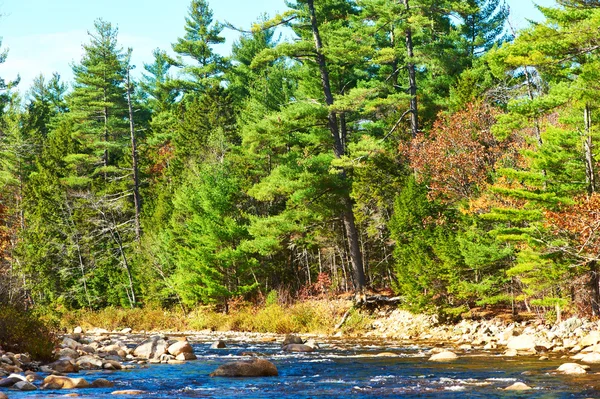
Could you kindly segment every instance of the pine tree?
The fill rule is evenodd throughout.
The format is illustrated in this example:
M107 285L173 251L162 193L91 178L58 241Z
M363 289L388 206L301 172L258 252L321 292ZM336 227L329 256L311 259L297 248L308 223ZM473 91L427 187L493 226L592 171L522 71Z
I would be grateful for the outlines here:
M173 64L180 67L186 79L178 79L175 85L186 91L201 91L212 84L223 72L226 66L226 61L212 49L212 45L224 43L225 39L220 36L223 26L213 21L213 13L206 0L191 0L185 26L185 35L179 38L172 46L174 51L180 56L191 58L195 63L189 64L182 60L174 61Z

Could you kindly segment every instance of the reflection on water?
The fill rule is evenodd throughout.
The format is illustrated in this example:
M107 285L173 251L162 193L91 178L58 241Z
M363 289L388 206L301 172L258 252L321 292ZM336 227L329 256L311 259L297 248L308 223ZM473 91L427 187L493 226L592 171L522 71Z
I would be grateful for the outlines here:
M600 372L600 365L592 367L588 375L581 377L556 375L552 373L564 360L539 361L535 358L506 358L493 353L477 352L462 355L458 361L447 364L427 362L426 348L412 345L394 346L389 343L379 345L363 345L355 341L339 341L325 346L316 353L296 354L282 353L277 343L264 344L232 342L227 349L211 350L208 342L198 342L194 344L199 360L177 365L153 365L129 371L113 372L83 372L77 375L91 381L97 378L106 378L116 383L115 388L76 390L82 397L97 398L115 398L111 391L127 389L145 390L148 394L131 396L137 398L329 398L480 398L510 398L525 396L529 398L575 398L600 397L600 383L595 372ZM263 354L279 368L280 377L239 379L231 378L212 378L207 375L222 363L244 358L240 353L249 351ZM37 398L62 397L71 391L41 391L26 393L7 391L10 398ZM535 389L524 393L507 392L501 390L517 381L524 382ZM398 356L375 356L382 352L392 352Z

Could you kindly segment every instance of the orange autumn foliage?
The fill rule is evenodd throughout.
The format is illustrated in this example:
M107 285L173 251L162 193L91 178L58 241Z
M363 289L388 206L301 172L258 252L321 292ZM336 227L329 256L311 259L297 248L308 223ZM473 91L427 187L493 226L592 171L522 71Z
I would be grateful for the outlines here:
M560 235L569 239L569 243L561 248L564 252L568 252L578 258L584 263L597 260L600 256L600 194L594 194L589 197L577 197L574 205L564 206L557 212L549 211L545 212L546 226L552 230L555 235Z
M427 182L429 189L429 198L442 200L446 202L452 202L471 197L487 182L497 160L503 155L507 144L497 140L491 132L491 127L495 124L498 111L486 104L469 104L466 109L450 115L441 115L434 125L432 130L428 136L421 135L416 138L407 146L401 146L400 150L409 158L410 165L416 173L418 180Z

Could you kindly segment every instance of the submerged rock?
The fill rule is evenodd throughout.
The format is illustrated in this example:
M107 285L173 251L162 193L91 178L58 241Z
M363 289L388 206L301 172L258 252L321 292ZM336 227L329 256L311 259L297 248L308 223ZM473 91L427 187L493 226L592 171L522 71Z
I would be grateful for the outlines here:
M316 351L314 347L302 344L288 344L283 347L282 350L288 352L311 352Z
M109 388L114 387L114 383L106 379L100 378L92 382L90 386L94 388Z
M278 376L278 371L275 365L269 361L257 358L247 361L239 361L225 364L217 368L214 372L209 375L212 377L263 377Z
M459 358L458 355L453 352L449 351L445 351L432 355L429 359L429 361L440 362L447 362L456 360Z
M523 391L532 389L532 388L525 384L521 382L516 382L508 387L504 388L504 390L511 391Z
M140 390L120 390L118 391L114 391L110 393L113 395L141 395L146 393L146 391Z
M8 399L8 396L5 394L0 392L0 399Z

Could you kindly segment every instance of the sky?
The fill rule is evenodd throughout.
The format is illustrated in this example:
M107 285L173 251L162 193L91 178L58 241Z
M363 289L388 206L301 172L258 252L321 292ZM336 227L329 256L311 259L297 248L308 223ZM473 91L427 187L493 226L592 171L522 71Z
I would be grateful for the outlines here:
M94 19L102 18L119 28L118 41L125 48L133 48L133 64L137 66L137 74L142 70L144 62L152 62L152 52L156 47L170 51L171 44L184 34L184 26L190 0L0 0L0 36L2 40L2 48L9 50L7 61L0 65L0 77L10 81L20 75L19 91L24 92L29 88L35 76L41 73L48 77L57 71L66 82L72 79L71 65L80 61L82 54L82 44L88 42L87 31L93 29ZM238 27L247 28L264 13L272 15L285 10L284 0L211 0L210 5L214 13L214 19L222 22L226 21ZM518 28L527 27L527 19L540 20L541 16L534 6L532 0L507 0L512 12L511 23ZM238 36L237 32L226 29L223 33L227 40L217 51L222 54L228 54L231 45ZM536 0L536 4L546 6L555 5L555 0Z

